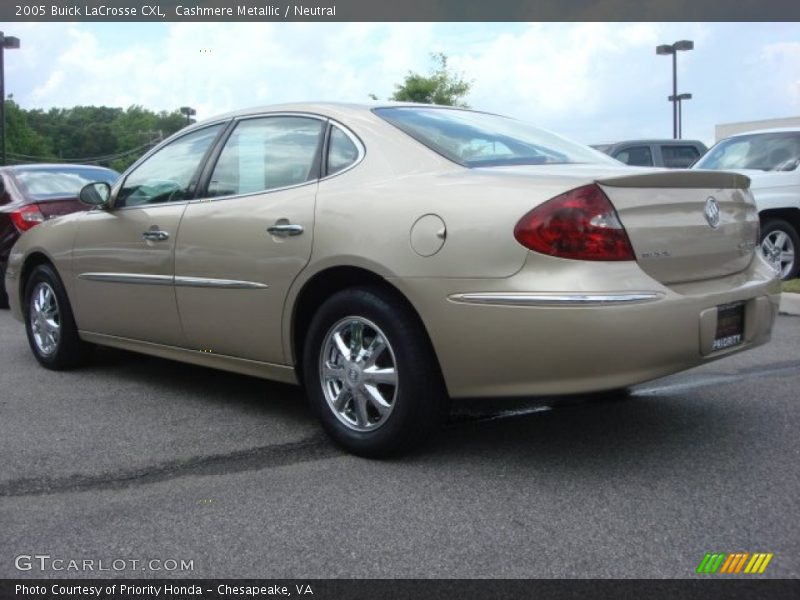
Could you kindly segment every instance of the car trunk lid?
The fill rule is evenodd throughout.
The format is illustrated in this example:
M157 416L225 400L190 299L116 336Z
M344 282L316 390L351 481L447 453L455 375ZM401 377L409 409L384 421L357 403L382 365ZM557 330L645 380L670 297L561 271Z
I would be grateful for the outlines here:
M750 264L757 246L758 216L752 196L748 191L749 179L741 174L717 171L659 171L601 178L596 180L614 206L631 242L639 265L650 276L664 284L679 283L721 277L744 270Z

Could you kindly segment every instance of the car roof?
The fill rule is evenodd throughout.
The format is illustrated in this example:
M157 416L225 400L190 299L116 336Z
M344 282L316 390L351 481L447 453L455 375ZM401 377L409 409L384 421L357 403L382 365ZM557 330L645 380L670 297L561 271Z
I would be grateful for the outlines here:
M650 144L673 145L699 144L704 146L705 144L699 140L685 139L671 139L673 138L661 139L654 138L650 139L641 139L625 140L611 143L597 144L599 146L615 147L620 145L643 144L641 145Z
M363 103L323 101L309 101L260 106L245 108L212 116L208 119L202 120L184 129L185 131L213 123L234 118L245 116L279 112L320 114L334 118L351 116L366 113L379 108L409 107L458 110L462 110L487 114L494 114L486 111L454 106L404 102L379 101Z
M757 134L780 133L800 133L800 127L785 127L781 128L772 128L755 130L749 131L744 131L727 136L723 139L726 139Z

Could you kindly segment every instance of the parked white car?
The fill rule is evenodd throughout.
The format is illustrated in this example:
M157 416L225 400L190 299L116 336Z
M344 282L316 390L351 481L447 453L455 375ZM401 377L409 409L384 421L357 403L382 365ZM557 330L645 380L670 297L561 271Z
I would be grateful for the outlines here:
M748 176L759 213L761 226L761 248L766 257L780 272L782 280L797 278L800 268L796 255L800 247L800 165L800 128L783 128L741 133L719 141L693 167L697 169L713 169L739 172Z

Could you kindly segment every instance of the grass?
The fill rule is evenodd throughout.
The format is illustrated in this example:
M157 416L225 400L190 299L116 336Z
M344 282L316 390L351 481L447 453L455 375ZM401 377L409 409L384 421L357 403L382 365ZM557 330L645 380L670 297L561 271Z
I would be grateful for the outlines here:
M800 293L800 279L797 278L792 280L783 282L782 287L783 292Z

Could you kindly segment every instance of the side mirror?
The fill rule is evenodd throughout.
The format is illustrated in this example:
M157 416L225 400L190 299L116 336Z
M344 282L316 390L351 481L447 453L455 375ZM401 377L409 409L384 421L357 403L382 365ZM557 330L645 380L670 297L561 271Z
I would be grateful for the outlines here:
M111 188L109 184L105 182L94 182L86 185L79 191L79 200L83 203L92 206L103 208L108 206L111 193Z

